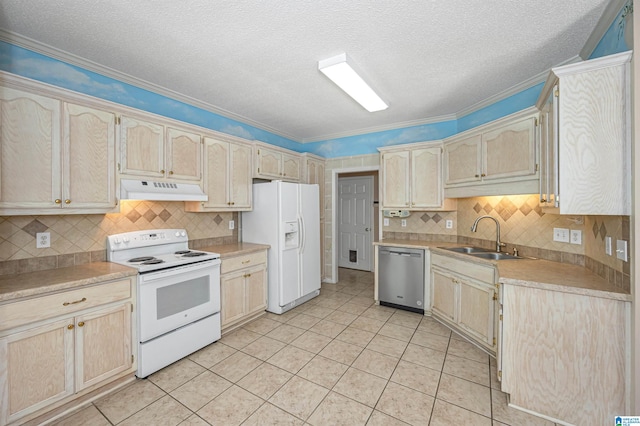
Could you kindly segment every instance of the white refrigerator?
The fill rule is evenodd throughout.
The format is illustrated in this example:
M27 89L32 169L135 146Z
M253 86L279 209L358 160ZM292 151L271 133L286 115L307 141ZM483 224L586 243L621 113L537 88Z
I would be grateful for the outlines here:
M242 213L242 242L266 244L270 245L268 260L268 302L267 311L281 314L318 295L321 283L319 200L319 185L300 184L278 181L253 184L253 211Z

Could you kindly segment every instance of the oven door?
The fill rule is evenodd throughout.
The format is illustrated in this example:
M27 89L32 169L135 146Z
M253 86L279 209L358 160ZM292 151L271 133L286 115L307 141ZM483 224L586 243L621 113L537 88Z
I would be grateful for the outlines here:
M212 260L139 275L138 280L138 326L140 342L144 342L195 321L220 311L220 259Z

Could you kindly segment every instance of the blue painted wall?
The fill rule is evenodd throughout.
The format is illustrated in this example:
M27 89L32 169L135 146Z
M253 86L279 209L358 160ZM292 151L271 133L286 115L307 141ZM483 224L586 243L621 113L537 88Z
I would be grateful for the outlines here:
M602 38L588 59L596 58L626 51L633 48L633 25L632 20L633 0L629 0L623 8L621 9L616 18Z
M328 158L376 153L378 147L441 139L486 123L534 105L542 88L541 83L456 120L428 124L303 144L243 123L95 73L5 42L0 42L0 69L9 72L64 88L203 127L251 140L258 140L299 152L309 152ZM625 40L625 33L630 34L630 29L623 18L624 7L592 53L593 58L629 50Z

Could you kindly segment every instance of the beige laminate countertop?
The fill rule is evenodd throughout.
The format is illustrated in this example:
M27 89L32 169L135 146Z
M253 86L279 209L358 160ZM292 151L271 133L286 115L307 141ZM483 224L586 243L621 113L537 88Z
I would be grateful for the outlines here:
M568 293L578 294L624 301L631 301L631 295L616 287L584 267L539 259L502 260L498 261L474 258L468 255L445 250L440 247L455 247L464 245L456 243L392 239L377 242L373 245L380 245L400 247L423 248L428 249L435 253L446 254L463 260L477 263L492 264L496 265L498 270L499 282L503 284L524 286Z
M229 257L252 253L271 248L267 245L250 243L241 242L237 243L222 245L216 245L200 248L197 250L207 251L221 254L221 259L224 259L225 257Z
M39 295L107 281L130 277L137 275L137 269L109 262L93 262L86 264L50 270L0 276L0 302Z

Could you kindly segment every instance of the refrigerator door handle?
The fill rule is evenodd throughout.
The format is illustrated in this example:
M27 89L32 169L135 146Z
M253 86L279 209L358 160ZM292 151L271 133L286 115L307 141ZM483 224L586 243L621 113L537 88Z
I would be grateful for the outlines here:
M302 216L299 216L298 219L299 224L300 252L301 254L304 253L305 245L306 241L305 228L304 220Z

